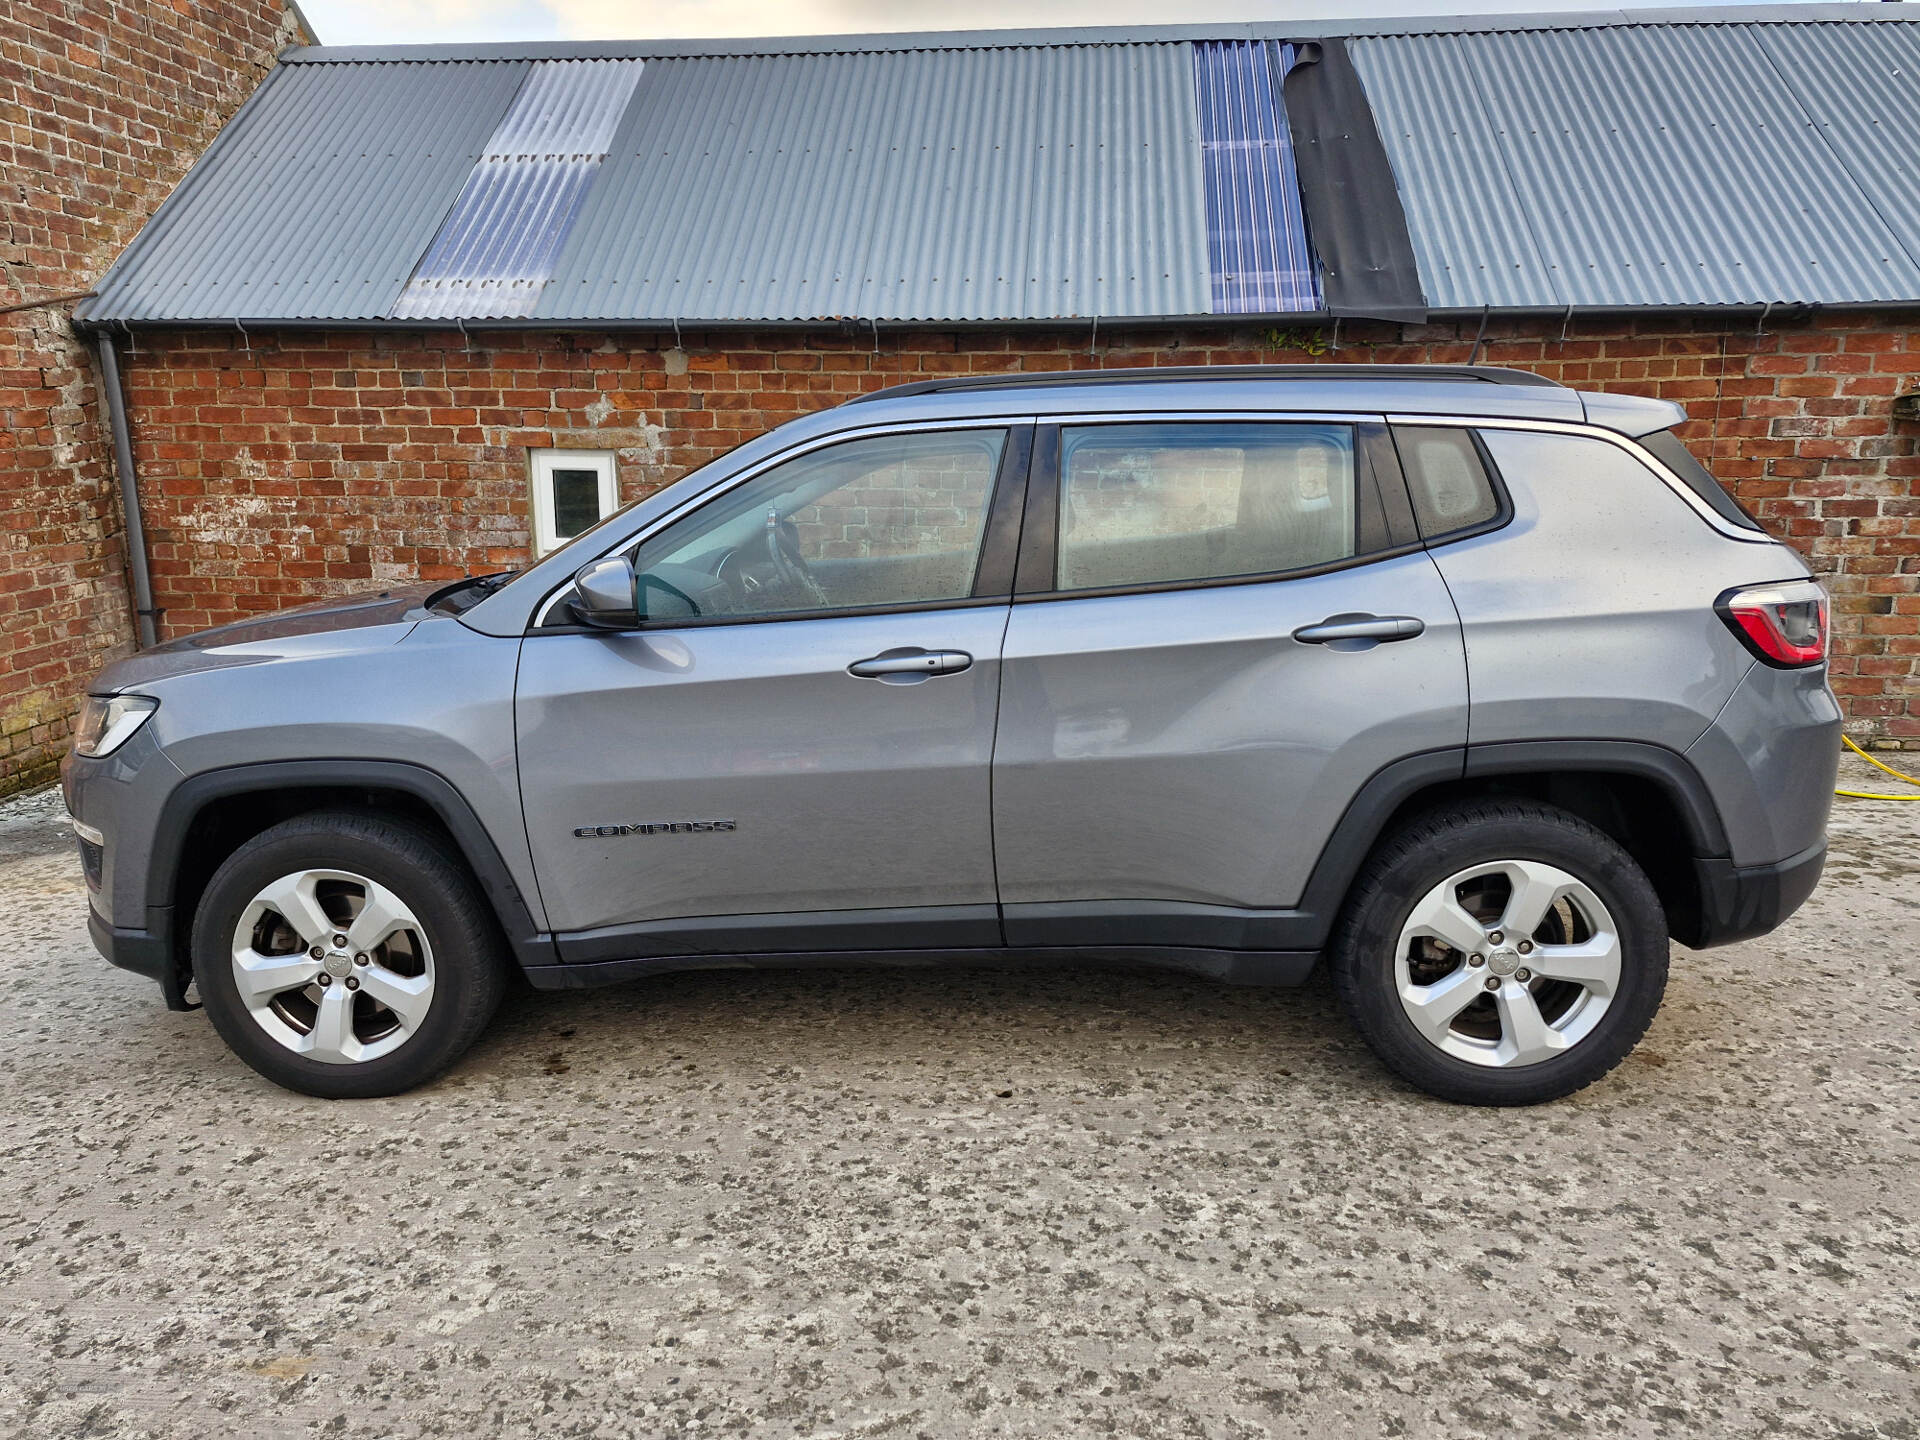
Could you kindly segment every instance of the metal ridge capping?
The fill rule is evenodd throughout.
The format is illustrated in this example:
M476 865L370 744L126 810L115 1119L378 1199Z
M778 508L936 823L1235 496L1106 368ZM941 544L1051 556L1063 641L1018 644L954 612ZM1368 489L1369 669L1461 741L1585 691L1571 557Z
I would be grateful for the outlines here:
M278 57L288 64L379 63L508 60L713 58L1219 41L1296 41L1311 38L1468 34L1533 30L1582 30L1631 26L1710 26L1784 21L1859 24L1920 24L1915 7L1840 0L1836 3L1722 4L1630 9L1377 17L1331 15L1283 20L1152 25L870 32L827 35L631 40L531 41L297 47Z

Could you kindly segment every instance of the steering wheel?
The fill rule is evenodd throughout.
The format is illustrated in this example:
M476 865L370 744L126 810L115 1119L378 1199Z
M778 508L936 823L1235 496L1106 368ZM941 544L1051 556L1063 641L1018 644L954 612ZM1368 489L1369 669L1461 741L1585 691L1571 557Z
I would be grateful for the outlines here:
M774 510L768 509L765 546L770 561L783 584L808 601L815 608L831 608L830 599L811 574L801 550L793 527L781 524Z

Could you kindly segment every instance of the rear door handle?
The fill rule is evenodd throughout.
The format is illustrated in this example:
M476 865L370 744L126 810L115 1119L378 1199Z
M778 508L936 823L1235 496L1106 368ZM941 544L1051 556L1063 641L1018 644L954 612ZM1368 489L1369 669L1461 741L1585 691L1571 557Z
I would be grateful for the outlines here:
M1363 613L1344 613L1329 617L1318 624L1302 627L1292 633L1296 641L1311 644L1331 644L1344 648L1368 648L1366 644L1340 646L1340 642L1366 642L1381 643L1413 638L1423 633L1425 626L1423 620L1408 616L1380 616Z
M974 659L969 653L955 650L931 651L915 647L888 650L877 656L852 663L848 668L849 674L861 678L871 678L894 684L915 683L934 676L957 673L970 669Z

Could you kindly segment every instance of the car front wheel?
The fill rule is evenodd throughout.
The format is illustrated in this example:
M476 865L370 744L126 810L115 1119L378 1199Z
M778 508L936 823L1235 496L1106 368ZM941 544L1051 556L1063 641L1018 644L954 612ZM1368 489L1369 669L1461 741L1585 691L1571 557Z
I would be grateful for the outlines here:
M286 1088L330 1099L390 1095L414 1087L440 1073L473 1043L499 1003L505 974L500 941L465 866L433 836L413 826L375 816L343 812L305 815L272 827L243 845L215 873L196 912L192 944L195 977L209 1016L230 1047L257 1072Z

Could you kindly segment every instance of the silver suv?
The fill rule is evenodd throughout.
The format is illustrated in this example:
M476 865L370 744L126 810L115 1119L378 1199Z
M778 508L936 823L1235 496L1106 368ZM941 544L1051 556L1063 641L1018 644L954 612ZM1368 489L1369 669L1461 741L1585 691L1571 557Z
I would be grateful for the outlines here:
M393 1093L436 1075L474 1042L518 968L538 988L587 986L691 968L831 963L1091 960L1166 966L1236 983L1298 983L1324 954L1353 1021L1387 1066L1437 1096L1488 1105L1547 1101L1606 1074L1644 1034L1662 997L1671 938L1696 949L1764 933L1805 900L1822 866L1841 716L1826 683L1827 602L1799 557L1763 533L1671 434L1680 409L1487 368L1318 366L973 377L907 385L787 424L575 537L526 571L307 607L190 636L109 667L95 686L64 774L101 951L187 1009L194 993L239 1057L280 1085L332 1098Z

